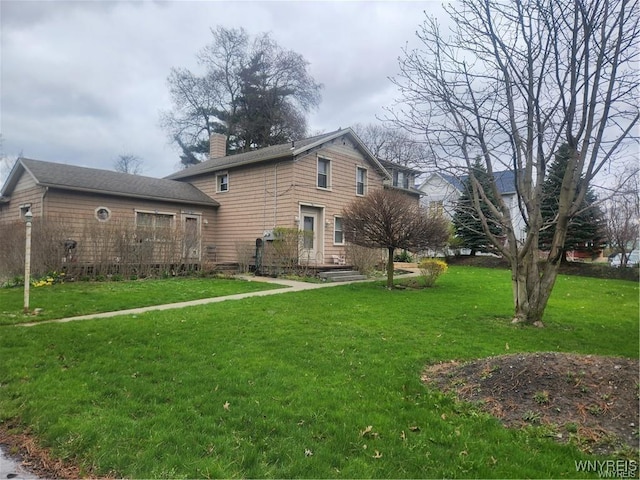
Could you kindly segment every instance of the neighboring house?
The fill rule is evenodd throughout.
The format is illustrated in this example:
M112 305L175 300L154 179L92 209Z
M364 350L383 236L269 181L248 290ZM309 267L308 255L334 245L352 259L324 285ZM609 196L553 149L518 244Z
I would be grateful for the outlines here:
M423 195L421 201L430 211L438 211L452 219L455 212L456 204L463 191L466 176L456 176L440 172L436 172L428 175L426 179L419 187ZM494 176L498 190L509 209L517 239L523 242L526 236L526 226L518 205L518 199L516 193L514 172L510 170L494 172Z
M185 246L181 250L182 262L213 261L217 263L238 262L238 252L254 246L257 239L270 240L275 227L297 228L304 231L304 259L314 264L333 263L333 257L345 255L345 242L341 216L342 209L351 201L376 188L393 188L393 175L375 158L351 129L347 128L315 137L231 156L224 156L226 137L214 134L211 140L211 156L209 160L160 179L20 158L17 162L3 188L0 198L0 224L20 220L29 208L36 218L57 218L67 227L69 240L80 238L90 225L130 224L136 226L135 242L154 245L155 252L167 242L151 232L160 227L180 233ZM403 182L397 187L419 201L419 192ZM408 175L406 168L398 168Z

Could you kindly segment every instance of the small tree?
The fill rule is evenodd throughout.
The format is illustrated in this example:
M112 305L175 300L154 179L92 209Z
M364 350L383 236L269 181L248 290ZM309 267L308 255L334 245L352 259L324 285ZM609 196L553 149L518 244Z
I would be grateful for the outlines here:
M442 246L448 239L448 222L440 215L430 214L413 199L407 195L394 190L379 189L353 201L342 211L343 223L347 241L361 246L387 249L388 253L387 264L387 288L392 290L394 267L393 263L394 251L398 249L405 249L413 251L418 251Z
M495 218L487 202L481 201L482 195L474 195L478 202L478 207L483 213L482 217L477 214L473 191L475 189L482 189L485 197L490 199L491 203L496 204L496 199L490 184L490 179L486 169L478 158L471 169L469 176L464 179L462 193L456 204L454 216L452 221L456 235L462 247L470 248L472 257L477 252L485 252L496 251L484 231L483 224L483 218L487 223L487 227L494 236L500 236L502 232L499 220Z
M127 173L137 175L142 173L143 169L143 162L140 158L135 155L131 154L120 154L114 162L114 170L118 172Z
M634 171L630 174L626 173L621 176L621 180L616 189L616 194L609 199L606 205L606 221L605 225L606 235L610 246L621 255L621 266L626 267L631 252L639 247L640 196L638 171Z

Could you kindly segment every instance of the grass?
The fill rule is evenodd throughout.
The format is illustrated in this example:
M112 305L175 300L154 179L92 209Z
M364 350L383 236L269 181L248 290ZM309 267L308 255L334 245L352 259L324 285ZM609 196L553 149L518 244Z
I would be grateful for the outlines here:
M23 314L23 288L0 288L0 325L5 325L48 320L104 312L128 309L160 304L171 303L277 288L277 285L231 279L209 278L173 278L161 280L145 280L113 282L70 282L41 287L30 287L30 309L41 308L42 312L36 316Z
M500 422L421 383L420 373L426 363L482 357L522 351L565 351L638 358L638 284L631 282L560 276L548 308L545 329L512 325L509 272L452 266L433 289L385 291L381 282L355 284L175 310L76 323L41 325L34 328L2 327L0 343L0 420L26 427L59 457L76 462L95 473L138 478L278 477L325 478L527 478L585 477L588 473L576 472L575 461L588 458L570 446L560 445L533 430L515 431L503 428Z

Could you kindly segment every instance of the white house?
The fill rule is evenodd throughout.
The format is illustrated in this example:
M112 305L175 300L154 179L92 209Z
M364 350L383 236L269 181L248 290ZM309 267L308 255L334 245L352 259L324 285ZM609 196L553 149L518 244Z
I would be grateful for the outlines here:
M432 211L439 211L452 220L455 210L456 204L463 191L467 176L456 176L441 172L435 172L428 175L425 181L418 188L423 194L421 200L422 204ZM526 225L519 208L515 185L515 176L513 171L506 170L498 172L494 172L494 176L498 190L509 209L517 239L523 242L526 236Z

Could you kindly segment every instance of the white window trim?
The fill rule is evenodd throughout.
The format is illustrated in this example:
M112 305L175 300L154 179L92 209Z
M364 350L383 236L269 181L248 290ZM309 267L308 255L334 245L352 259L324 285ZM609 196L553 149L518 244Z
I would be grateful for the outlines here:
M356 166L356 196L365 196L367 192L368 184L368 169L362 166ZM358 173L363 170L364 174L363 189L363 193L359 193L358 190L359 181L358 178Z
M330 158L322 156L318 156L316 163L316 188L323 190L332 190L332 161ZM327 163L328 170L327 175L327 186L325 187L320 186L318 182L318 178L320 173L319 169L320 161L328 162Z
M230 188L230 177L229 173L227 171L223 172L220 172L216 174L216 192L219 193L225 193L229 192ZM221 185L220 179L225 176L226 176L226 190L222 190L221 187L220 189Z
M334 216L333 235L333 245L345 245L345 236L344 227L345 226L341 225L342 238L342 242L336 242L336 238L335 234L337 230L336 227L336 220L339 219L342 221L342 217L338 215Z

